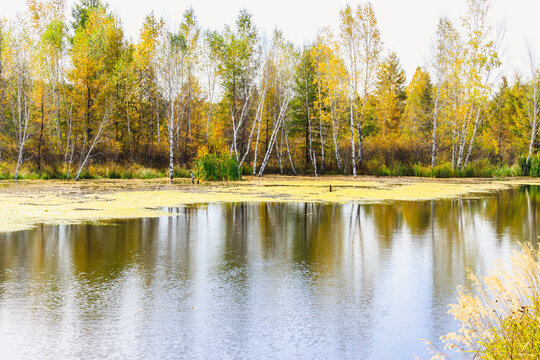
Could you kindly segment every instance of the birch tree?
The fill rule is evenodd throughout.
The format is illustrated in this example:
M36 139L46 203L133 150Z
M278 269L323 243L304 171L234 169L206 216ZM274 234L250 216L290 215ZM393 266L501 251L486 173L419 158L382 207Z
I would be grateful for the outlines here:
M471 153L475 145L478 133L481 126L492 114L484 108L492 94L494 82L497 77L495 71L501 64L498 53L500 44L504 34L500 28L495 34L489 22L489 16L490 4L489 0L468 0L468 12L464 20L465 39L463 75L466 83L467 111L459 134L460 140L457 164L458 168L465 168L468 164Z
M273 149L276 143L279 132L283 130L283 127L287 117L291 99L294 97L294 77L298 59L298 55L291 44L286 42L280 41L282 39L274 38L275 45L273 47L273 60L276 65L275 83L280 90L276 92L279 106L277 118L273 125L272 132L267 150L261 164L258 174L259 177L262 176L270 158ZM291 166L294 166L291 159Z
M206 113L206 129L205 134L206 142L208 145L210 128L210 121L213 114L216 90L217 86L219 64L218 61L218 43L219 35L213 31L206 31L203 36L202 46L203 46L201 63L205 79L206 79L205 84L206 102L207 106Z
M358 36L360 40L360 58L362 70L362 97L360 111L360 115L357 122L358 146L358 162L362 164L363 156L363 129L365 120L368 101L369 96L374 84L374 81L382 50L383 44L374 9L372 4L369 2L363 6L359 6L356 11L356 16L358 20L360 35Z
M355 136L354 132L355 122L355 103L358 96L358 85L360 74L360 44L361 40L360 36L358 19L354 17L351 7L348 4L340 13L341 22L340 26L341 30L340 34L342 45L344 52L345 63L347 68L347 74L349 98L349 121L351 141L352 168L354 177L357 177L355 150Z
M19 170L23 163L25 146L30 134L30 124L32 105L32 95L34 80L33 71L31 63L35 49L35 44L27 31L28 25L23 19L19 19L13 26L13 30L11 34L7 39L9 51L7 55L8 61L4 64L10 90L8 95L9 109L9 118L11 126L16 142L17 156L14 180L18 180Z
M157 85L157 73L156 69L159 40L163 25L163 20L157 19L152 12L146 16L140 31L139 40L135 48L134 60L138 81L138 95L140 111L140 122L145 116L145 110L148 115L146 115L147 121L146 129L148 134L146 140L145 149L147 155L150 147L150 142L154 140L153 133L159 150L161 142L160 102Z
M317 101L319 107L321 119L325 118L329 118L331 124L334 153L338 170L341 171L343 167L342 164L339 144L340 116L341 99L347 92L346 85L347 77L344 64L337 54L337 44L332 41L332 34L326 31L319 39L312 51L317 61L316 66L318 75L316 79L319 87L319 91ZM323 107L329 110L323 112Z
M437 155L437 142L438 128L440 121L441 109L443 105L444 92L447 87L450 75L452 64L451 62L453 58L452 54L456 54L458 43L458 35L451 22L447 17L441 17L438 22L435 39L431 46L431 53L428 63L428 67L432 75L433 83L433 99L432 122L431 166L435 166Z
M185 40L185 45L183 48L183 58L185 77L185 82L184 86L185 92L184 96L185 100L184 102L186 109L182 112L186 114L186 120L184 138L184 152L183 157L184 161L184 165L187 165L188 157L188 146L191 141L192 133L192 119L194 111L194 89L196 81L195 76L200 59L199 46L200 28L195 17L194 10L191 8L184 12L182 24L181 22L179 35Z
M526 161L530 164L530 159L533 153L534 145L539 132L540 96L540 70L535 57L534 51L530 43L527 41L527 50L529 70L529 83L526 99L527 118L529 123L530 131L530 136Z
M99 143L103 142L105 133L107 127L110 123L112 111L112 107L109 103L103 115L96 128L96 131L89 146L85 150L87 151L81 153L78 168L75 176L74 181L78 181L80 177L82 171L87 164L92 155L92 154L96 147Z
M155 66L157 70L158 87L167 105L166 113L167 117L168 144L169 148L169 176L171 183L174 176L174 136L177 126L175 119L175 105L182 85L182 76L184 61L183 55L186 44L185 38L178 33L171 32L165 25L161 30L159 40Z
M236 29L227 26L218 39L219 67L219 73L231 120L232 136L231 150L235 155L236 159L240 161L240 154L245 152L248 145L246 140L249 123L249 118L255 87L255 78L259 64L260 54L259 38L257 29L253 23L251 15L243 9L236 20Z
M4 49L6 42L6 22L4 18L0 18L0 109L1 107L0 116L0 138L4 137L3 136L3 132L5 123L5 81L4 74L5 76L4 67L4 59L5 53ZM2 159L3 151L4 146L0 144L0 162Z
M39 100L40 118L38 149L38 169L41 173L42 163L42 147L47 146L53 149L55 153L60 153L62 146L62 132L60 119L61 107L61 87L65 77L64 59L66 54L66 30L64 20L65 4L64 0L50 0L44 1L28 0L28 10L36 48L33 64L36 69L36 95ZM49 119L49 113L53 114L53 120ZM45 135L45 127L50 127Z

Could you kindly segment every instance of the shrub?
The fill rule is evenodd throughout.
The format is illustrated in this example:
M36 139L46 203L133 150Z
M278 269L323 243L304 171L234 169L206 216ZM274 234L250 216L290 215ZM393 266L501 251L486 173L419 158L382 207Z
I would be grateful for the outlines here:
M494 271L488 276L480 279L470 272L469 276L473 285L471 291L458 286L458 303L450 306L450 313L461 323L461 328L456 332L449 333L441 338L447 350L469 353L471 359L540 359L540 320L540 264L538 260L539 252L526 245L522 245L521 251L515 251L512 257L510 269L505 268L500 261ZM446 359L451 357L439 350L435 350L433 359Z
M493 169L493 176L500 177L504 177L521 176L522 172L520 166L516 165L512 166L501 165L497 166Z
M167 176L164 172L160 172L154 169L144 168L140 168L142 169L139 169L135 172L134 177L142 179L153 179Z
M242 175L249 175L253 174L253 167L248 164L244 163L243 162L241 169Z
M535 156L530 158L530 176L533 177L539 177L540 175L540 158L537 156Z
M109 169L106 174L106 178L113 179L118 179L122 178L121 172L116 169L117 168L111 168L113 169Z
M90 179L94 179L98 178L98 177L90 172L86 171L82 171L79 176L79 179L85 179L89 180ZM75 171L72 175L72 177L73 179L75 175Z
M391 174L390 170L385 166L387 165L383 165L381 166L375 170L375 175L378 176L390 176Z
M525 157L519 158L518 162L520 171L522 176L540 177L540 157L538 156L533 156L529 159L529 163Z
M391 136L384 136L366 137L364 144L365 161L375 160L388 167L398 163L403 164L426 163L429 159L429 147L423 142L416 142L411 139L403 137Z
M432 168L431 172L433 177L440 178L449 178L454 176L454 172L450 163L446 163L444 164L436 165L436 166Z
M133 179L134 175L134 173L132 169L126 169L121 172L121 178L124 179Z
M173 176L176 178L190 178L191 176L191 171L185 168L179 167L174 167L173 170Z
M222 180L236 180L240 179L240 176L238 163L232 154L226 153L201 153L195 160L195 174L198 179L209 181Z
M530 174L530 163L528 163L526 158L523 157L518 160L522 175L525 176L529 176Z

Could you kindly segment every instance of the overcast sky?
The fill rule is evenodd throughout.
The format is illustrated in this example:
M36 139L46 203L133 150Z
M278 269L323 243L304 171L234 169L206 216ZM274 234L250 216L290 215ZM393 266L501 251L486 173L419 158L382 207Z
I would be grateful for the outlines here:
M156 14L176 23L186 8L193 6L200 24L204 27L218 30L223 28L224 24L232 24L236 19L239 9L246 8L252 13L255 23L260 29L268 34L276 27L282 30L287 38L300 45L315 38L318 28L328 26L337 28L339 11L347 2L354 6L358 2L342 0L267 0L263 1L245 0L105 0L113 11L121 17L126 32L133 40L137 40L140 27L146 14L153 10ZM409 80L417 66L422 65L429 51L429 44L439 16L446 15L458 22L466 9L466 0L372 0L386 48L395 51L400 58ZM508 73L523 65L525 57L525 41L527 37L536 49L540 51L540 27L537 22L540 11L540 0L492 0L492 24L504 22L506 26L505 46L506 50L505 64L509 68ZM19 11L24 11L26 0L1 0L0 15L11 18ZM68 4L72 4L74 0L68 0Z

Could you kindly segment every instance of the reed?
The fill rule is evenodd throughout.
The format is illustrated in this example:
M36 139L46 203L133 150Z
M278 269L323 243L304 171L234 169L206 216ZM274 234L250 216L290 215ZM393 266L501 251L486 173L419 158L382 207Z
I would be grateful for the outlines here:
M449 333L441 337L445 349L437 349L430 342L430 347L433 355L432 359L451 359L450 352L460 352L472 359L494 360L503 359L540 359L540 272L539 251L534 249L529 245L522 245L520 251L515 251L508 266L499 261L494 269L487 277L479 278L470 271L469 276L472 282L471 290L458 286L458 300L456 304L452 304L449 311L461 325L458 331Z

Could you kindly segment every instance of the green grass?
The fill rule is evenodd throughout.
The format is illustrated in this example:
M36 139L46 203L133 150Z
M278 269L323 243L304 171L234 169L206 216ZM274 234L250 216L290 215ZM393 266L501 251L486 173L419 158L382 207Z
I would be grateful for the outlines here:
M518 176L525 176L540 177L540 157L534 156L527 165L525 158L520 159L517 165L492 164L487 161L477 161L463 169L452 169L452 163L441 163L432 168L421 164L404 165L399 163L388 166L378 161L369 161L361 170L362 174L383 177L399 177L403 176L416 177L445 178L465 178L469 177L490 178L500 178ZM94 164L83 170L80 179L150 179L165 178L169 176L168 167L160 168L153 168L145 167L139 164L129 164L108 163L104 164ZM193 172L198 179L207 181L224 180L239 180L238 164L233 155L225 153L205 153L198 156L194 163ZM67 173L60 167L44 166L40 173L33 164L24 164L19 172L19 179L68 179ZM0 180L11 180L14 176L15 164L0 161ZM174 178L190 178L192 169L175 166L173 172ZM252 167L246 164L242 164L241 174L248 175L252 174ZM329 170L324 173L330 175L336 175L334 171ZM70 178L74 177L76 169L72 168Z
M239 169L238 163L232 154L224 153L206 153L199 155L195 161L195 176L199 179L207 181L226 180L228 181L240 179L241 175Z
M478 162L467 166L465 169L452 169L452 163L447 163L439 164L432 168L418 164L408 165L410 166L399 164L389 167L383 164L367 170L367 174L383 177L386 176L394 176L398 177L403 176L441 178L469 178L474 177L485 178L522 176L522 169L517 165L512 166L502 165L493 165L486 162Z

